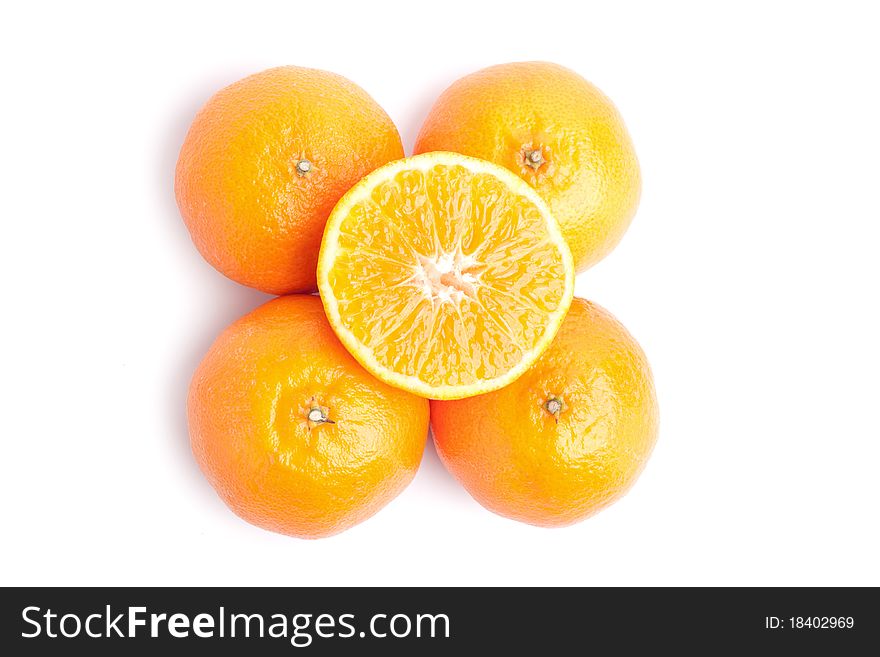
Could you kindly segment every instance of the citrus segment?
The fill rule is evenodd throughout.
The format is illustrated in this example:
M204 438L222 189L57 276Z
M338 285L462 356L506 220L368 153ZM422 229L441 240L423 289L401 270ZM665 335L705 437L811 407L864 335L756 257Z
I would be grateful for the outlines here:
M341 200L329 218L318 263L318 283L331 325L352 354L379 379L427 397L445 399L464 397L495 389L512 381L536 359L554 336L571 302L574 271L570 253L546 205L529 186L513 174L491 163L451 153L431 153L388 164L366 177Z

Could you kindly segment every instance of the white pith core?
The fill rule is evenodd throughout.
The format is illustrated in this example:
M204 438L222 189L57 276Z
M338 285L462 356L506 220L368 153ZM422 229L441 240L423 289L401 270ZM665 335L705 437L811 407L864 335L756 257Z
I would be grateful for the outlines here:
M479 273L482 267L472 255L463 254L460 247L454 253L440 252L434 256L417 255L418 263L415 274L416 278L421 284L424 295L435 303L452 302L459 303L466 296L476 300L477 289L480 284Z

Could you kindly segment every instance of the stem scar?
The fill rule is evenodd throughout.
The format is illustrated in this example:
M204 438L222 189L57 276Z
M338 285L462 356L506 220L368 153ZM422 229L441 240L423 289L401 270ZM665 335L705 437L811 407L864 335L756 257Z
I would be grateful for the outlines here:
M564 409L564 403L561 397L554 395L550 395L542 406L543 406L544 410L553 416L557 424L561 413Z

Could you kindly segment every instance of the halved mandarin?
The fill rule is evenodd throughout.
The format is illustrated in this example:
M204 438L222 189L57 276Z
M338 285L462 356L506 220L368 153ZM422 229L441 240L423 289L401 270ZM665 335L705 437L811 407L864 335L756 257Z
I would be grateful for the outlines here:
M330 324L353 356L379 380L432 399L458 399L506 386L528 369L552 341L571 303L574 280L573 260L557 223L535 190L514 174L489 162L453 153L432 152L386 164L365 177L343 197L332 212L325 228L317 270L318 286Z

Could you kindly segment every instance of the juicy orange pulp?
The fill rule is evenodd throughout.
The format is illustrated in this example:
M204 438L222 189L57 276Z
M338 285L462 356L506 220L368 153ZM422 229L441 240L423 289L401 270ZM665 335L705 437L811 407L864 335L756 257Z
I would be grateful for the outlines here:
M572 298L573 272L571 256L546 206L529 186L514 175L488 162L449 153L431 153L389 164L370 175L343 198L331 216L325 233L318 269L319 286L330 321L340 338L358 359L380 379L432 398L458 398L501 387L515 378L537 358L555 334Z

